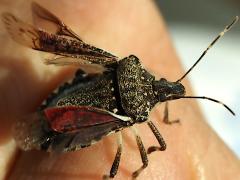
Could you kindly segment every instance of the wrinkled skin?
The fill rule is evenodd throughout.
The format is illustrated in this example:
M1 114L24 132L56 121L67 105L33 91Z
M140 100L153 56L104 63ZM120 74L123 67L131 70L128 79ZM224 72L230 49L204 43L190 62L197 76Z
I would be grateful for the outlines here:
M42 56L15 43L7 35L1 23L1 45L0 68L0 113L1 117L0 138L0 174L1 178L8 175L10 179L100 179L102 175L109 172L116 150L115 135L106 138L98 144L82 150L61 155L49 155L48 153L39 151L19 152L16 147L11 137L11 125L20 117L34 111L44 98L56 87L74 73L75 69L71 67L58 68L44 65L40 60ZM60 1L56 3L44 0L38 2L62 19L86 41L97 46L122 57L132 54L137 55L148 70L158 77L164 77L171 81L177 80L183 73L179 60L173 48L163 20L156 7L152 1L136 0L130 1L126 0L118 1L78 0ZM167 144L167 150L163 152L157 152L149 155L149 166L144 170L139 179L227 179L240 179L240 162L205 122L197 104L194 100L183 100L170 103L171 119L181 118L181 125L175 124L170 126L165 124L161 121L163 114L163 104L153 110L150 117L157 125ZM141 159L131 132L124 130L124 151L116 179L123 179L130 178L131 173L141 166ZM0 0L0 11L10 11L29 21L30 10L30 2L21 0L9 2ZM137 126L146 148L157 143L147 126L143 124ZM190 96L191 92L188 82L184 80L186 91Z

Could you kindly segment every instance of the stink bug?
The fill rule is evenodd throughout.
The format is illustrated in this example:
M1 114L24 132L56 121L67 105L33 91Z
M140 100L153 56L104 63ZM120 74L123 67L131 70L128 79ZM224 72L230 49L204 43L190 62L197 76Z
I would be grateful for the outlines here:
M54 58L45 60L46 64L65 65L75 65L80 67L71 83L66 83L58 88L58 92L50 94L49 96L36 112L26 117L21 121L17 122L14 128L14 136L20 148L24 150L38 149L53 152L64 152L77 150L92 145L111 133L118 132L118 147L112 167L109 174L102 177L105 179L112 178L116 175L118 168L122 151L122 139L121 130L128 127L132 129L136 137L137 144L141 155L143 165L131 175L136 178L148 164L148 156L146 155L156 151L163 151L167 148L165 142L155 125L148 118L149 113L154 106L160 102L166 102L164 121L169 124L174 123L179 121L169 121L168 114L167 101L185 98L198 98L210 100L221 104L226 108L234 115L234 113L228 106L217 100L203 96L185 96L185 89L181 82L186 76L197 64L216 41L237 22L238 17L219 34L190 69L176 82L170 82L163 78L155 81L155 77L143 68L138 58L134 55L121 59L103 50L87 44L58 18L54 15L36 3L32 3L32 8L33 16L49 23L54 27L54 31L50 33L23 22L8 12L2 15L7 30L15 41L36 50L49 52L55 55ZM141 139L133 125L137 123L142 123L146 122L158 141L160 146L152 146L146 151ZM95 69L98 73L93 74L85 73L89 67Z

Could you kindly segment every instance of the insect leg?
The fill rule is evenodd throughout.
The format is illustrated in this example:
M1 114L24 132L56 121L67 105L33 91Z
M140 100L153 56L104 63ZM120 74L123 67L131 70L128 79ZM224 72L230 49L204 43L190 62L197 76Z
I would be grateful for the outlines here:
M169 116L168 103L166 100L164 112L163 122L167 124L171 124L169 125L176 123L180 123L180 120L178 119L170 121L169 118Z
M160 146L161 147L155 146L153 146L149 147L147 153L149 154L155 151L164 151L166 148L166 144L163 138L160 133L156 127L153 123L152 121L148 121L147 123L150 128L155 136Z
M103 180L107 180L111 178L115 178L114 177L117 173L119 165L122 152L122 147L123 149L122 142L122 134L123 133L119 132L117 134L117 142L118 146L117 153L116 153L114 161L111 168L110 173L109 175L105 175L103 176Z
M134 172L133 171L132 177L135 178L148 166L148 160L146 151L142 142L141 138L138 134L137 129L132 126L131 129L134 134L136 138L137 143L140 153L143 165L138 169Z

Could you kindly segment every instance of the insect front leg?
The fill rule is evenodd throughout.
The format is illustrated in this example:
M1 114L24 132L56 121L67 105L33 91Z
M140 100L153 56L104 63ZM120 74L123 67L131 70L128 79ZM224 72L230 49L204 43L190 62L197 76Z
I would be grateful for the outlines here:
M166 101L165 106L164 113L163 122L170 125L176 123L180 123L180 120L178 119L174 120L170 121L172 120L169 120L169 112L168 105L168 101Z
M111 168L110 173L109 175L105 175L103 176L103 180L107 180L111 178L115 178L114 177L117 173L119 165L122 152L123 147L122 142L122 134L123 133L119 132L117 134L117 146L118 144L117 152L115 156L115 158Z
M156 127L152 122L153 121L148 121L147 123L150 128L155 136L160 146L161 147L155 146L150 146L148 149L147 153L149 154L155 151L164 151L166 148L166 144L163 138L160 133Z
M139 136L136 128L132 126L131 129L135 136L137 142L138 148L140 152L141 157L143 165L132 174L133 179L135 179L148 165L148 159L146 151L141 139L141 137Z

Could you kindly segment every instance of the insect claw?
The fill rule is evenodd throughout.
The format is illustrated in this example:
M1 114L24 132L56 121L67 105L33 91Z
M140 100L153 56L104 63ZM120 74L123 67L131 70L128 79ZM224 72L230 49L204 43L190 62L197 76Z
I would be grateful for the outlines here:
M154 146L150 146L147 151L147 154L150 154L156 151L165 151L166 149L166 147L162 146L164 147Z
M108 180L112 178L108 175L103 175L102 179L104 180Z

